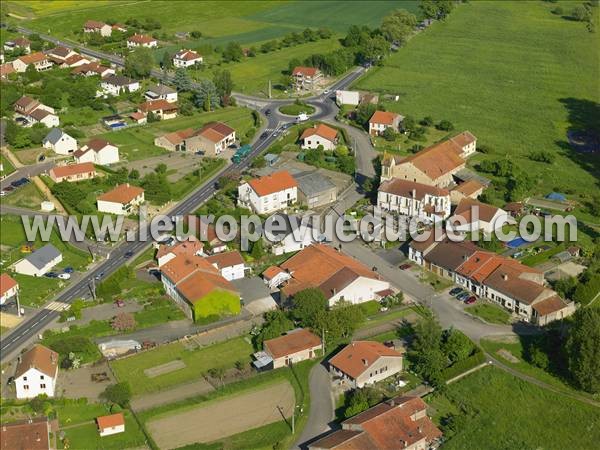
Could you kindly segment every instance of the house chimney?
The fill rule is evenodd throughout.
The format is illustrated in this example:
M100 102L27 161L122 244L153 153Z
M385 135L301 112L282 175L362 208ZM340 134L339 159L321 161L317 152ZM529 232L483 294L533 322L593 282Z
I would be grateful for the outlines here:
M362 359L362 361L365 367L368 367L368 360L366 359Z
M391 400L390 398L389 405L393 407L395 406L395 400L393 397Z
M509 280L508 279L508 275L506 274L502 274L502 279L505 281Z

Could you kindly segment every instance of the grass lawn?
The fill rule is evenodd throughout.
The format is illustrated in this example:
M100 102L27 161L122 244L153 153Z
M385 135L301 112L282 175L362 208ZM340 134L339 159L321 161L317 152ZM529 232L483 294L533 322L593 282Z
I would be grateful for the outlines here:
M557 448L595 448L600 440L600 429L597 425L600 420L600 410L593 406L582 403L527 383L495 368L490 367L482 369L447 387L446 394L430 398L430 405L435 409L434 420L439 421L449 414L460 414L465 420L461 420L458 432L452 436L447 435L448 440L444 444L444 449L478 450L484 448L489 450L513 448ZM460 409L466 410L467 414L461 413Z
M421 278L421 282L427 283L436 291L442 291L452 286L453 282L452 281L437 275L432 272L425 270L423 270Z
M303 103L294 103L292 104L286 105L279 107L279 112L286 115L295 116L299 115L301 113L312 114L316 110L311 106L307 104Z
M583 23L566 20L550 12L556 5L550 2L478 1L459 5L446 21L433 24L428 30L415 37L402 49L385 60L383 67L373 69L356 83L356 88L400 95L399 102L385 102L387 109L420 119L428 114L436 120L449 119L460 130L468 129L478 137L479 144L488 146L492 151L485 155L477 155L477 159L509 158L531 176L536 183L528 194L541 195L557 189L569 192L572 199L580 199L597 191L600 168L597 156L576 154L566 145L566 133L569 128L587 127L599 130L598 81L600 68L597 35L587 31ZM527 156L538 149L557 155L552 165L531 161ZM575 4L565 2L564 11L570 11Z
M466 309L467 312L474 315L479 317L489 323L498 324L510 324L511 322L509 313L500 307L498 306L487 303L480 303L475 305L469 306Z
M359 327L359 329L366 329L375 327L380 325L397 319L402 318L410 314L416 312L413 308L407 307L409 308L395 309L383 313L379 313L366 319Z
M18 188L2 198L2 204L18 207L36 210L39 210L42 201L46 200L45 198L33 182L31 182Z
M2 169L0 172L0 176L7 176L14 172L15 169L13 165L4 154L0 154L0 162Z
M70 448L75 449L84 449L91 450L95 449L102 450L132 448L143 447L146 440L145 436L136 421L131 412L125 410L125 432L109 436L100 437L97 427L95 423L87 423L71 428L63 430L70 443Z
M127 381L131 384L133 395L162 390L178 384L194 380L199 378L210 369L216 367L222 367L226 368L233 367L236 361L240 360L246 363L250 361L250 356L253 351L252 346L242 336L214 345L194 350L187 350L182 343L168 344L132 357L114 361L111 365L119 381ZM185 368L149 379L145 374L143 370L175 360L180 360L187 364Z

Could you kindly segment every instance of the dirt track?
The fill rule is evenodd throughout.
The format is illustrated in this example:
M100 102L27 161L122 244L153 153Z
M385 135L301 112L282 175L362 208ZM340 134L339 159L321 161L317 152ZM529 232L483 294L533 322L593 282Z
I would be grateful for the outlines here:
M285 417L290 417L295 401L294 391L291 385L286 381L261 389L214 401L208 405L188 410L155 420L147 422L147 428L158 447L164 450L172 449L198 442L209 442L284 419L278 407L282 410Z

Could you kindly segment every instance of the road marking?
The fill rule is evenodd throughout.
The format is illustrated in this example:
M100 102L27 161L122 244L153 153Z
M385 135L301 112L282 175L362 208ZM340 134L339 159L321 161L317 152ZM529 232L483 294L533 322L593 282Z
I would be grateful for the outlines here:
M52 302L45 306L44 309L54 311L62 311L67 309L70 308L70 304L56 301L52 301Z

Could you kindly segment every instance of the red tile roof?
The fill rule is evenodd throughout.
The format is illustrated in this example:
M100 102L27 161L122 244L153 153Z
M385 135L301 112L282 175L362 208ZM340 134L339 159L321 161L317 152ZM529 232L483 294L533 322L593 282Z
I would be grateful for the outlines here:
M176 145L180 144L185 140L195 135L195 131L191 128L181 130L164 135L163 138L167 139L171 144Z
M17 59L23 62L23 63L27 65L43 61L48 59L48 58L44 53L40 52L36 52L28 55L21 56L21 57Z
M176 110L178 109L177 105L169 102L163 99L159 99L157 100L153 100L142 103L139 108L142 112L167 111Z
M398 178L393 178L381 184L379 188L379 191L407 198L413 198L413 193L416 200L423 200L426 195L441 197L450 195L448 190L437 187Z
M29 420L23 420L11 423L7 423L3 420L1 431L0 449L5 450L47 450L51 448L49 439L50 425L46 417L40 417Z
M353 378L357 378L371 367L380 357L395 357L402 358L401 354L395 350L387 347L381 343L372 341L354 341L348 345L328 362L341 371Z
M139 44L148 44L156 41L157 40L147 35L133 34L135 35L131 36L126 41L131 42Z
M292 75L294 76L300 74L303 76L310 77L314 77L319 71L319 69L314 67L310 67L298 66L293 69Z
M9 275L3 272L0 276L0 296L2 296L6 293L13 288L18 285L17 281L15 280Z
M460 155L463 149L450 140L448 140L434 145L415 154L401 160L400 163L412 163L418 169L431 179L434 180L459 168L465 164L465 160Z
M92 20L87 20L84 25L84 28L89 29L99 29L105 26L106 24L103 22Z
M269 266L262 274L263 278L270 280L272 279L279 274L286 271L277 266Z
M107 146L112 145L112 144L107 141L103 139L97 138L91 140L86 144L87 148L92 150L96 152L98 152Z
M97 417L96 420L99 428L101 432L102 431L108 428L116 427L118 426L125 425L125 420L124 416L122 412L115 414Z
M228 137L230 135L236 131L227 125L221 122L213 122L206 125L195 133L195 135L200 135L204 137L214 143L217 143Z
M50 170L50 175L54 178L60 178L72 176L78 174L88 173L93 172L95 177L96 170L93 163L89 162L77 164L70 164L62 166L56 166Z
M483 203L471 198L463 198L457 206L454 212L454 216L460 216L465 218L469 224L472 220L472 213L475 207L476 208L479 219L486 222L491 222L491 221L500 209L491 205Z
M143 193L145 189L125 183L127 184L122 184L116 187L112 190L105 193L97 197L98 201L99 200L116 203L126 204L133 200Z
M381 124L388 125L392 125L399 116L398 114L392 112L382 111L377 110L372 116L369 120L369 123Z
M16 368L14 376L16 379L32 368L34 368L49 377L54 377L57 371L58 363L58 353L40 344L36 344L33 348L21 355L21 359Z
M247 181L251 188L255 191L257 195L261 197L292 188L297 187L297 182L288 171L280 171L272 174Z
M13 64L11 63L0 64L0 76L5 76L16 72L15 71Z
M216 264L218 269L221 270L224 268L244 264L244 260L242 256L239 251L235 250L233 251L218 253L204 258L212 264Z
M312 349L321 345L321 339L307 329L299 329L288 332L286 335L264 341L263 344L266 351L275 359L291 355L304 350Z
M532 307L538 314L541 317L559 311L567 306L567 303L557 295L551 297L533 304Z
M300 138L302 140L311 136L317 135L326 139L333 142L337 137L338 131L335 129L328 126L324 124L319 124L313 127L305 129Z
M192 235L185 240L171 246L165 245L160 245L156 255L157 259L167 254L172 253L177 256L184 255L190 256L195 255L203 250L204 244L194 236Z
M470 196L483 189L485 186L476 180L472 179L467 181L460 184L452 190L463 194L466 196Z
M179 59L187 61L193 60L201 58L201 55L194 51L190 50L180 50L180 51L176 53L174 57L177 59Z

